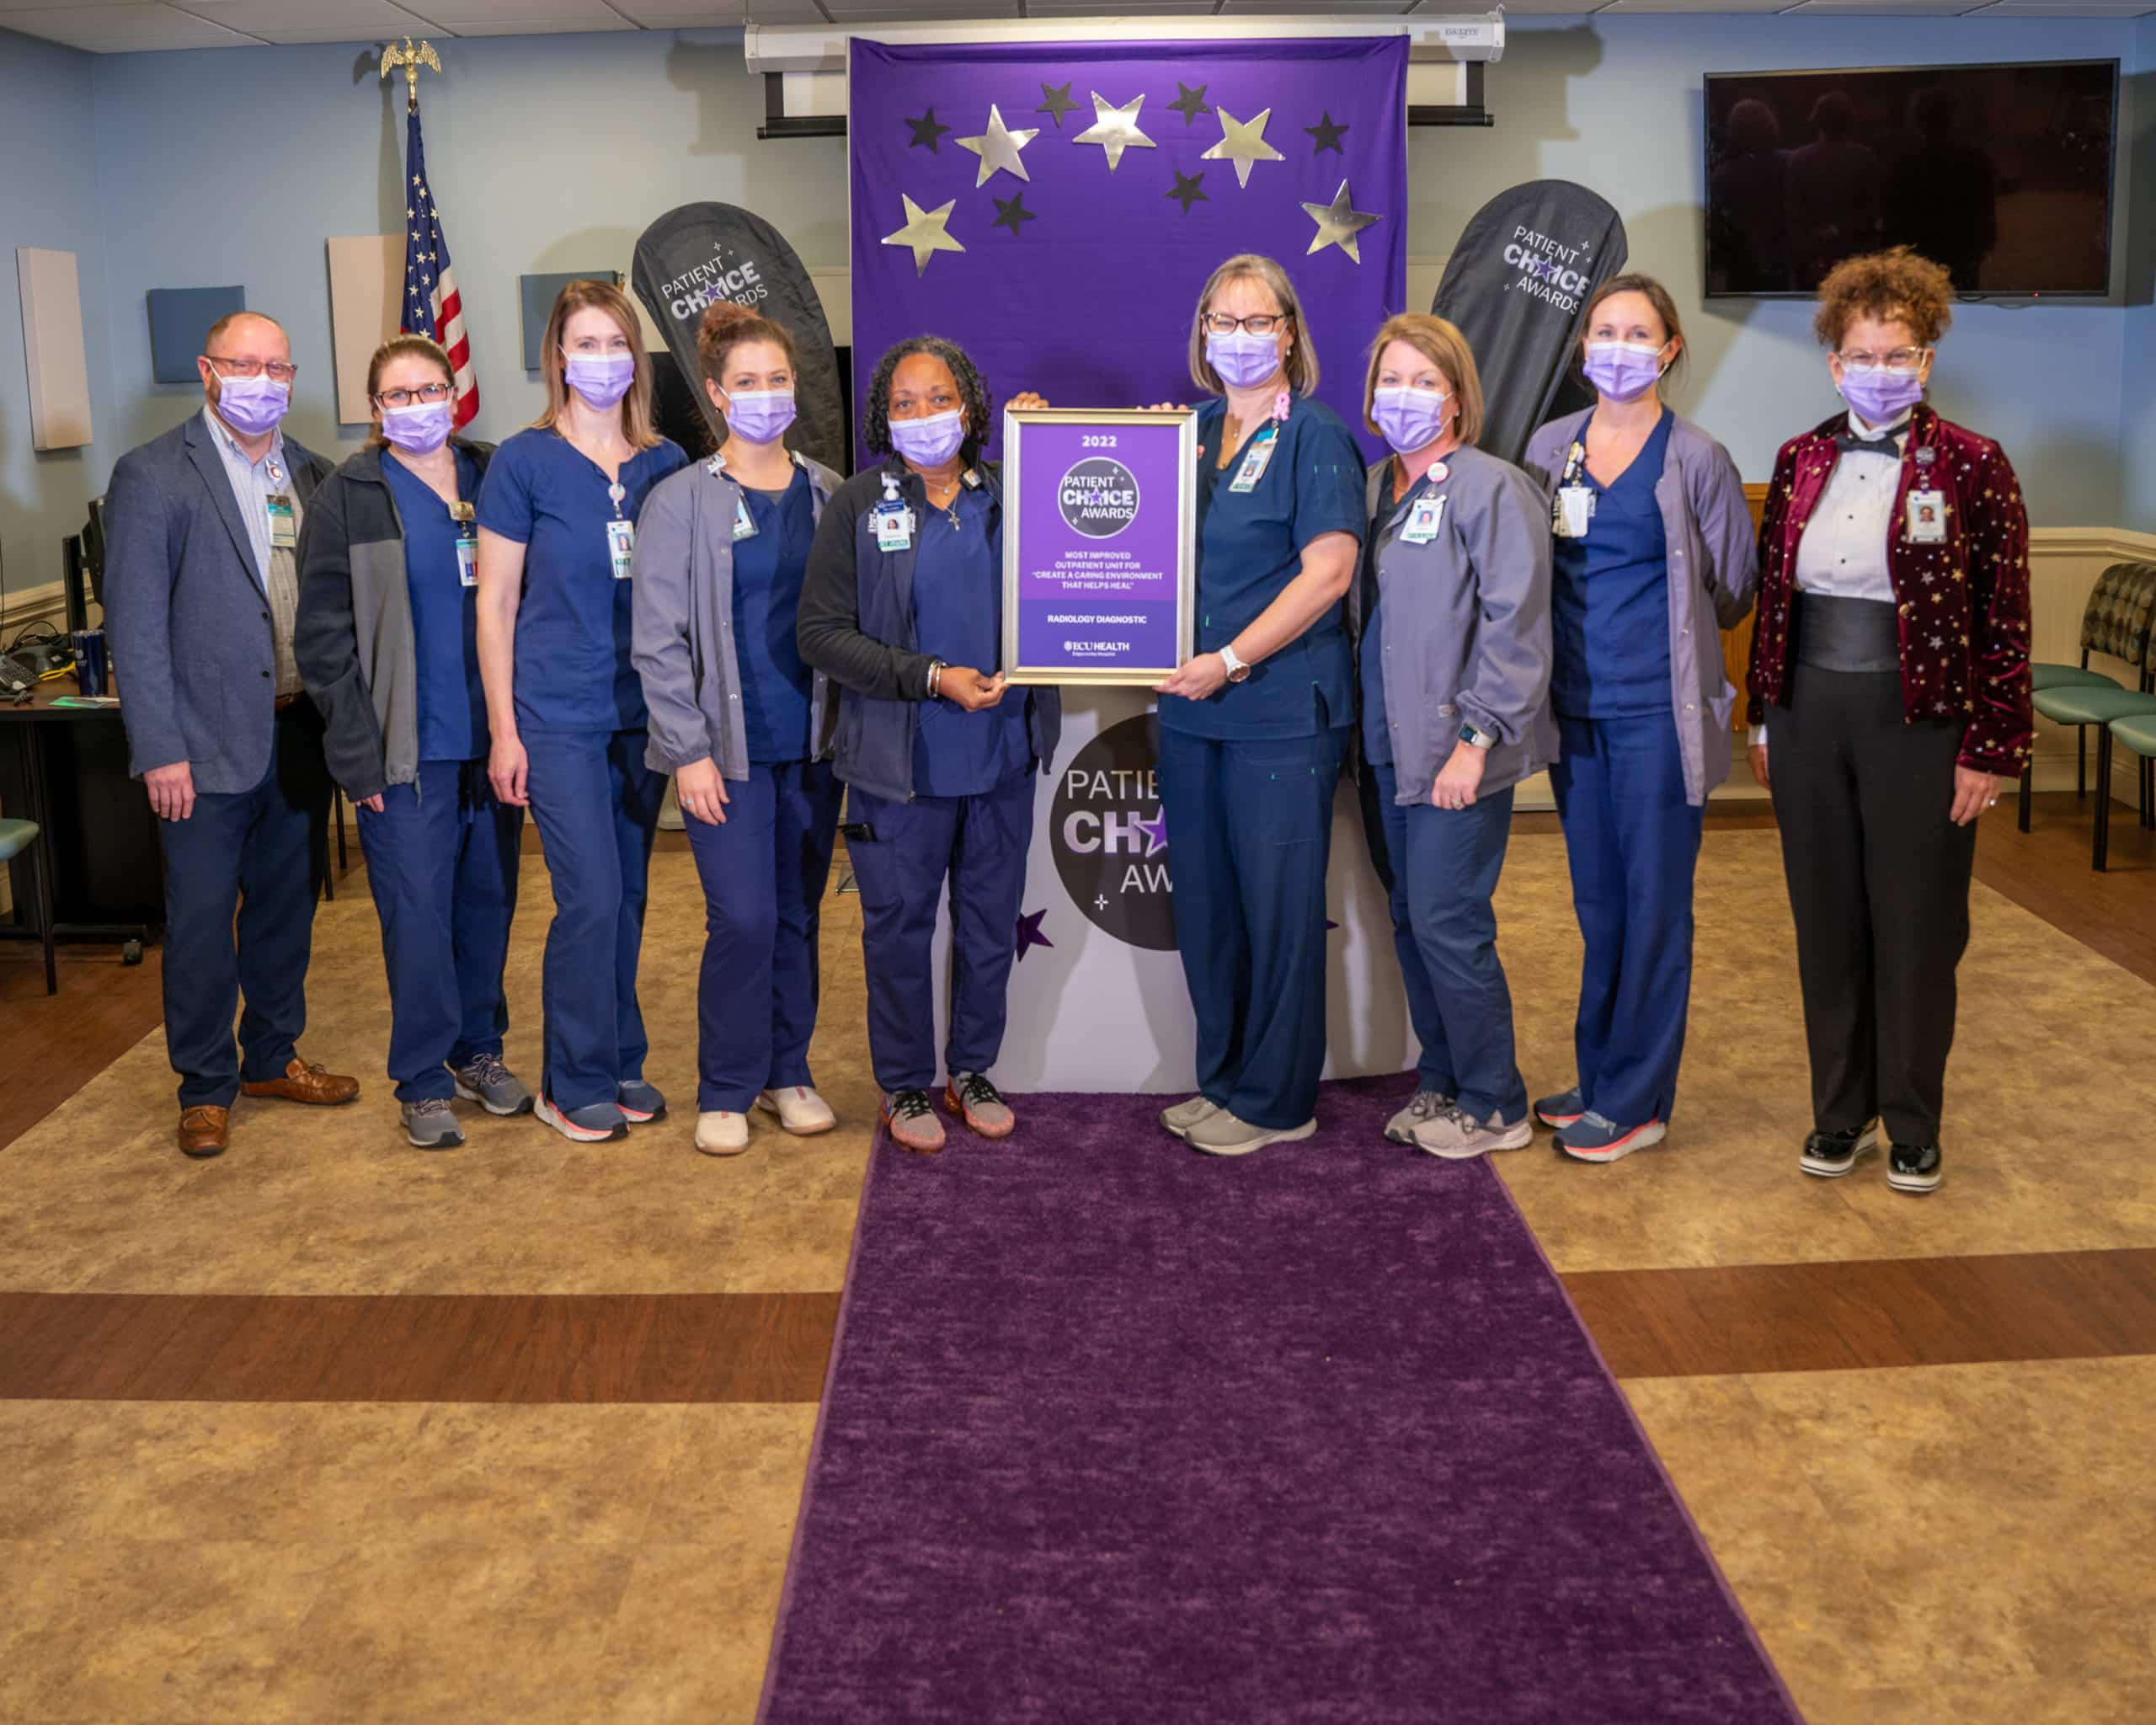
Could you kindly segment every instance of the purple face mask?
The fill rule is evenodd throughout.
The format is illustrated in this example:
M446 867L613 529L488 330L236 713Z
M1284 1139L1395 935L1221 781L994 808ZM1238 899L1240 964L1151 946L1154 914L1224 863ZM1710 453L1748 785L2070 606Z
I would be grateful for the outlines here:
M1450 398L1444 392L1410 387L1385 387L1374 392L1371 416L1394 450L1403 454L1422 449L1438 438L1444 430L1444 405Z
M1278 339L1275 335L1259 336L1241 329L1225 334L1207 334L1204 350L1208 362L1230 387L1251 388L1267 382L1279 370L1282 364Z
M1588 381L1602 394L1616 401L1629 402L1644 394L1657 383L1662 369L1659 349L1617 341L1590 342L1587 346L1584 370Z
M734 392L728 396L725 415L729 432L758 446L771 443L782 436L796 418L796 402L792 391Z
M616 405L627 395L634 378L635 361L633 354L565 354L564 380L592 409L603 411Z
M435 403L423 403L382 410L381 423L384 438L397 449L410 455L426 455L440 448L446 441L452 426L453 409L451 403L446 401Z
M1857 414L1870 426L1881 426L1894 421L1921 399L1925 387L1921 371L1901 371L1844 364L1839 391Z
M250 378L220 377L216 407L218 414L236 431L245 436L260 436L277 426L291 404L289 387L264 375Z
M889 422L892 444L898 453L917 467L931 467L942 465L958 453L965 439L965 428L961 410L955 409L917 419Z

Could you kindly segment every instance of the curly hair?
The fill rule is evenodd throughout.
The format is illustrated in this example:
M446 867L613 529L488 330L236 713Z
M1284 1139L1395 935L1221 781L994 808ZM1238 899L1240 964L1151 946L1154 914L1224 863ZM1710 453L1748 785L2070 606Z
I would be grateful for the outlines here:
M1948 270L1903 245L1887 251L1847 258L1830 270L1818 288L1818 307L1813 322L1815 335L1828 350L1838 350L1850 325L1860 318L1906 323L1919 346L1932 347L1951 324L1954 293Z
M732 301L716 301L702 312L696 338L701 371L705 380L720 382L726 361L734 347L753 342L770 343L783 351L789 369L798 365L794 344L789 332L781 324Z
M990 399L985 380L969 357L956 344L938 336L921 335L896 343L880 358L867 392L862 428L866 446L873 455L887 456L893 452L888 406L893 378L899 364L910 356L924 354L939 359L947 366L958 387L965 414L966 436L959 454L963 464L973 464L992 424Z

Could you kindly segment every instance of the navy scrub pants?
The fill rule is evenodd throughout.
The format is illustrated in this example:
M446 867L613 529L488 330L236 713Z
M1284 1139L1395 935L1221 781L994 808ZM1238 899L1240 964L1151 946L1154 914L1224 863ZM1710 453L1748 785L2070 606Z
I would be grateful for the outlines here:
M332 788L322 750L322 721L311 702L302 697L275 713L270 762L261 781L249 791L198 794L188 820L158 822L164 857L166 923L163 987L168 1046L181 1107L232 1105L242 1083L282 1078L305 1024L304 985L310 959L318 847L323 842ZM244 997L236 1049L233 1021Z
M1326 1055L1326 888L1334 796L1349 733L1341 727L1285 740L1225 742L1160 728L1159 784L1167 832L1175 929L1196 1023L1196 1067L1199 1093L1246 1124L1274 1130L1298 1126L1313 1119L1318 1084Z
M527 794L542 839L557 910L546 943L542 975L543 1092L561 1111L617 1101L620 1085L641 1077L648 1046L636 993L649 858L666 778L644 766L647 733L638 730L611 732L526 732Z
M1671 1119L1685 1035L1692 968L1694 881L1705 810L1687 803L1678 735L1672 716L1666 712L1646 716L1560 720L1561 754L1550 772L1564 835L1584 954L1575 1032L1577 1081L1586 1107L1625 1130Z
M508 1021L503 975L516 896L522 809L498 803L488 784L485 757L469 761L429 761L419 764L416 782L387 788L381 813L360 809L359 833L380 925L392 1007L387 1069L402 1103L454 1097L452 1067L462 1067L481 1054L500 1055Z
M1396 771L1390 764L1364 766L1360 783L1365 830L1374 868L1386 888L1410 1017L1422 1047L1417 1087L1449 1096L1478 1122L1497 1115L1509 1124L1524 1118L1528 1099L1517 1062L1512 998L1496 946L1497 922L1492 902L1508 847L1514 794L1512 786L1458 810L1437 809L1424 797L1411 807L1398 804Z
M946 1072L989 1071L1000 1055L1033 821L1036 775L1030 768L983 794L956 798L917 797L908 804L850 790L849 822L872 830L873 839L848 836L848 854L861 895L870 1050L876 1080L883 1092L930 1088L937 1075L931 943L947 879L953 929Z
M828 762L751 764L746 782L728 781L724 823L710 825L691 815L684 821L707 904L707 931L698 996L698 1110L746 1113L761 1091L813 1084L808 1059L819 996L819 912L833 853L842 789Z

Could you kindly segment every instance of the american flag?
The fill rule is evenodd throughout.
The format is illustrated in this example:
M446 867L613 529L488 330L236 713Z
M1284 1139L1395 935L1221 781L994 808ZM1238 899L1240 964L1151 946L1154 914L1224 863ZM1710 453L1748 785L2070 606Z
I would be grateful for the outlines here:
M408 242L401 329L405 333L422 334L437 341L448 353L454 376L454 425L462 429L476 417L479 405L478 391L449 251L425 173L419 110L415 104L408 109L406 164L408 177Z

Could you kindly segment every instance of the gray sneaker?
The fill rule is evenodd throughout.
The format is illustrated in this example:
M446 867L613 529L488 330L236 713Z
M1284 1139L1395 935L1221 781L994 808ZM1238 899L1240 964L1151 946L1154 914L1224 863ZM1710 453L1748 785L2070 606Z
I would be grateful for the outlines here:
M1192 1129L1220 1112L1219 1106L1200 1095L1163 1110L1159 1117L1164 1128L1176 1136L1187 1139Z
M600 1102L564 1111L557 1108L547 1096L536 1098L534 1112L536 1119L575 1142L615 1141L628 1137L628 1125L622 1110L613 1103Z
M505 1117L520 1114L531 1109L534 1099L529 1089L494 1055L481 1054L464 1066L452 1068L456 1095L462 1099L479 1103L488 1114Z
M466 1140L454 1116L451 1103L447 1099L430 1098L400 1105L400 1114L409 1143L424 1150L447 1150L462 1146Z
M1524 1112L1518 1120L1507 1124L1495 1112L1486 1121L1478 1120L1455 1104L1444 1108L1417 1128L1412 1137L1417 1146L1430 1154L1450 1160L1468 1160L1491 1151L1524 1147L1532 1141L1532 1124Z
M1453 1105L1454 1098L1435 1091L1418 1090L1407 1104L1391 1116L1384 1130L1388 1140L1402 1144L1414 1144L1416 1130Z
M1240 1156L1276 1143L1298 1141L1312 1136L1316 1130L1315 1119L1288 1129L1268 1129L1246 1122L1225 1109L1218 1109L1188 1131L1185 1139L1193 1149L1216 1156Z
M665 1098L657 1088L639 1078L624 1081L618 1087L617 1104L620 1114L633 1124L647 1124L665 1115L667 1106Z

